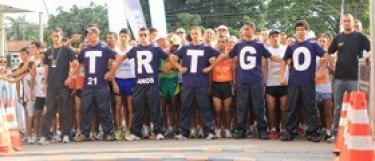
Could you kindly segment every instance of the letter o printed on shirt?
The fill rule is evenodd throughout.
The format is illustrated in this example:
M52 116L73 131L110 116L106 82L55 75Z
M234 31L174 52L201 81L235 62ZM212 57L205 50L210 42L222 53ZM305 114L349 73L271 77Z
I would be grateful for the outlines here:
M309 67L311 63L311 52L305 47L299 47L295 49L293 53L293 64L294 68L298 71L304 71L309 68ZM301 54L303 54L304 60L304 61L301 65L301 61L300 63L299 58Z

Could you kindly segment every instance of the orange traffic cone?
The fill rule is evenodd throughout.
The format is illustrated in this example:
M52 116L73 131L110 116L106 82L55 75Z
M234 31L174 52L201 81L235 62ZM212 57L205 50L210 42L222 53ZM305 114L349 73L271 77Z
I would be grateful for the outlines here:
M344 145L344 137L345 131L344 127L348 126L347 125L347 111L348 107L346 107L350 105L350 95L349 93L345 93L343 99L342 108L340 114L340 119L339 123L338 132L336 138L335 146L333 150L333 154L334 153L337 155L339 155Z
M372 161L374 156L373 151L373 143L371 133L367 108L367 103L364 92L355 92L355 98L351 105L353 109L351 113L351 124L349 128L349 133L347 145L347 161Z
M346 126L344 126L343 135L343 144L341 148L340 153L339 161L347 161L347 145L349 137L349 128L351 124L351 120L353 112L352 104L356 98L355 92L351 92L349 95L350 100L348 104L347 105L347 113Z
M12 151L12 147L11 142L7 125L6 119L5 115L6 116L3 102L0 99L0 154L4 153L8 153Z
M9 99L7 103L7 109L6 113L7 113L6 117L8 125L10 135L12 146L15 150L22 150L23 148L23 143L20 134L20 130L18 127L18 125L16 119L16 111L15 107L13 104L13 100L11 99Z

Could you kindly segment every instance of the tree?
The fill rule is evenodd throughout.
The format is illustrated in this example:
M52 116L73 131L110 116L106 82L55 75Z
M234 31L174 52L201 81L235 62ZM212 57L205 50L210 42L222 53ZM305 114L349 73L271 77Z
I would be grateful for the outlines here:
M108 31L108 25L107 10L106 6L97 5L93 2L88 6L90 7L80 8L74 4L68 11L64 11L62 7L57 8L57 14L50 17L48 21L48 25L47 30L49 30L45 33L46 37L45 41L46 40L50 40L50 33L52 29L58 27L62 28L64 32L64 36L69 37L76 33L84 35L87 27L89 24L93 24L99 27L100 31L101 31L100 35L101 39L105 38L105 35Z
M184 13L180 13L176 15L177 19L176 27L175 25L174 28L181 27L186 28L184 29L189 29L193 26L196 26L201 25L202 19L201 21L201 17L197 14Z
M311 29L318 33L327 31L332 33L336 33L339 31L340 19L340 8L341 0L313 0L309 1L291 0L165 0L166 15L168 27L168 30L172 30L176 27L181 24L181 20L177 16L182 13L188 13L192 15L199 15L201 20L201 26L214 28L222 24L237 30L241 27L243 22L250 20L256 23L258 30L264 27L281 30L289 34L294 34L293 24L298 20L303 19L307 20L309 22ZM353 14L355 18L360 19L363 23L365 33L369 34L369 0L345 0L345 12ZM141 2L148 27L150 24L149 15L148 0L141 0Z
M39 35L38 30L39 26L36 24L27 22L25 16L21 16L16 18L8 17L8 19L10 23L10 27L6 29L6 35L8 40L37 40Z

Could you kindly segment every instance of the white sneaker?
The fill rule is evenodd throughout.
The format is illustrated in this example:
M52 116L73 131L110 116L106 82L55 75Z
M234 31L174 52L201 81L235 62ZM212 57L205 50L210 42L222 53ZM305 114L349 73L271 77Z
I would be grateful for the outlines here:
M329 137L328 137L326 141L329 143L334 143L336 140L337 139L333 136Z
M158 135L157 133L156 140L164 140L165 139L163 135L159 133Z
M207 135L209 136L206 137L207 140L211 140L215 138L214 134L211 133Z
M69 143L70 141L70 139L68 135L64 135L63 138L62 142L65 143Z
M141 138L133 134L129 134L131 135L125 139L128 141L137 141L141 140Z
M44 137L41 137L39 141L38 142L39 145L46 145L51 143Z
M179 134L175 136L175 139L180 140L185 140L189 139L181 134Z
M225 137L228 138L232 138L232 135L230 130L229 129L225 129Z
M205 136L203 128L199 128L198 133L198 137L200 138L204 138Z
M192 128L190 131L190 138L196 138L197 136L197 132L195 128Z
M57 135L53 135L55 136L51 139L55 142L61 142L62 141L61 136L62 135L56 134Z
M95 140L100 140L100 141L104 140L104 132L101 130L100 130L95 137L97 139Z
M143 138L149 138L150 134L150 128L147 126L143 126Z
M34 137L27 137L27 144L35 144L36 140L36 138Z
M215 132L215 137L217 138L221 138L221 129L216 129Z
M89 137L91 141L95 141L96 139L95 132L90 132ZM80 134L79 132L78 134Z

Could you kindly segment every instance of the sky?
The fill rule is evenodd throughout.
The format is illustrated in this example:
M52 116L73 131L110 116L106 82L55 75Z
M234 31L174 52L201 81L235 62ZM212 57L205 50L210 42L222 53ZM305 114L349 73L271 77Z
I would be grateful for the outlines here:
M60 6L62 6L64 10L68 10L69 9L74 5L76 5L81 8L89 6L90 3L93 2L98 5L105 5L107 1L111 1L109 0L44 0L48 9L49 14L57 14L56 9ZM7 14L7 16L14 17L20 16L24 16L25 15L27 19L27 21L35 23L38 23L39 19L39 17L38 13L18 13L14 14ZM46 10L43 4L43 0L32 0L34 4L41 5L40 7L45 11ZM48 20L48 17L47 12L44 13L43 16L43 23L46 24ZM16 1L17 3L17 0L13 0Z

